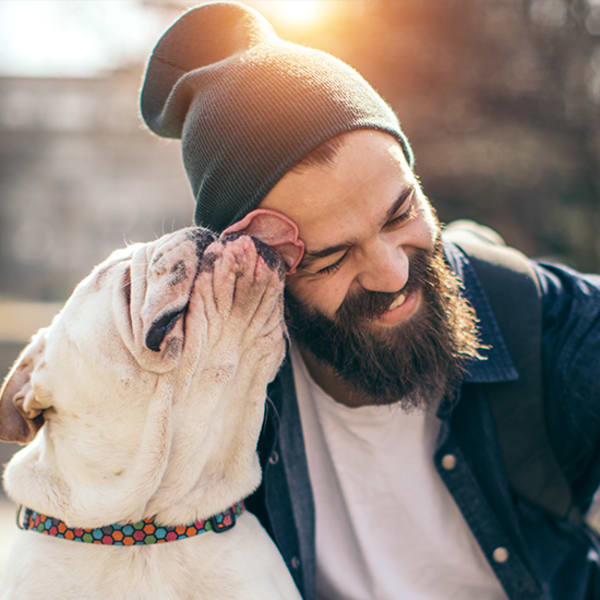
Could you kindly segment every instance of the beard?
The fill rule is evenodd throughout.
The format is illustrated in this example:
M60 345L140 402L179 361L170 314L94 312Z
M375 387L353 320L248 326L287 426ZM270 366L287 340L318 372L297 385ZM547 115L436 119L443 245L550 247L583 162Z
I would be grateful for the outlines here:
M452 395L464 373L466 362L480 357L479 350L483 347L480 342L475 311L460 293L461 283L445 262L441 240L437 239L433 252L419 249L410 260L408 281L402 290L404 294L420 291L422 298L418 311L405 321L392 328L380 328L368 322L384 314L399 292L375 292L361 289L344 300L332 319L299 301L286 289L285 307L288 330L293 340L313 354L319 362L331 367L336 375L369 404L398 404L407 412L416 408L427 409L436 404L444 394Z

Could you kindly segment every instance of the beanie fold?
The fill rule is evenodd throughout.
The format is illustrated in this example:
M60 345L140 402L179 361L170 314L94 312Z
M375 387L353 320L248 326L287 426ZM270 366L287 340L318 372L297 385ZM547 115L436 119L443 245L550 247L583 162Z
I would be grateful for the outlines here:
M329 54L278 39L268 22L254 10L235 2L219 2L201 6L187 12L168 29L158 42L149 60L141 93L141 114L150 129L163 137L181 138L183 160L196 202L195 223L219 232L255 209L280 178L306 155L328 139L353 130L370 128L385 132L397 138L411 167L414 160L410 146L393 111L357 71Z

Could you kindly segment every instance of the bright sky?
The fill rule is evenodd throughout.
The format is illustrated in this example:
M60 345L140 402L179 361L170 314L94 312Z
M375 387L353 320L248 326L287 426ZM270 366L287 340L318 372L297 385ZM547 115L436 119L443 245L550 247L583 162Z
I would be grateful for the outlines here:
M141 6L134 0L0 0L0 74L60 76L90 76L119 62L138 59L148 54L152 46L164 28L164 24L155 12Z
M176 13L168 13L142 5L139 0L0 0L0 75L59 76L89 76L127 61L144 61L160 35L175 18ZM289 29L304 29L331 16L334 10L343 10L351 4L360 4L362 0L251 0L247 3L255 7L272 21L276 28L281 25ZM203 1L181 0L182 11ZM160 0L155 0L154 6L160 6Z
M357 0L255 0L248 4L251 4L277 25L276 21L290 28L308 28L319 20L325 18L331 14L332 10L340 8L344 1L347 3Z

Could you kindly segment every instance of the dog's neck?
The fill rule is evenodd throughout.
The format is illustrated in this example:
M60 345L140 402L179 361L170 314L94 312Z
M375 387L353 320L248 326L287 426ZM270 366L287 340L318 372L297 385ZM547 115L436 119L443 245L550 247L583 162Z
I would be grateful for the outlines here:
M167 526L207 518L251 494L260 482L260 468L255 450L264 411L262 402L254 400L265 396L255 384L235 393L226 385L203 385L201 407L191 408L197 404L199 395L174 385L167 375L156 378L155 392L145 404L145 415L133 426L110 429L100 435L84 427L79 427L79 435L74 438L72 423L50 417L33 442L17 454L6 469L5 480L8 493L15 501L79 527L96 527L115 522L135 522L151 516ZM85 453L86 437L90 443L93 436L94 456L107 457L100 461ZM135 446L131 438L137 435Z
M238 502L225 510L209 518L175 526L168 526L161 523L152 518L148 518L134 523L115 523L95 528L69 527L64 521L48 515L41 514L29 508L20 506L17 516L17 526L23 530L31 530L53 537L85 543L125 546L163 543L185 539L209 532L222 533L235 527L236 519L245 511L244 502Z

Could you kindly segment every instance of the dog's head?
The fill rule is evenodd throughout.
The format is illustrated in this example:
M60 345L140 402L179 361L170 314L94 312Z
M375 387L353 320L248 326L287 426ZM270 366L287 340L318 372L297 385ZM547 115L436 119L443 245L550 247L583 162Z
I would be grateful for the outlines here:
M80 283L50 326L39 331L14 364L0 392L0 440L28 443L47 419L80 418L84 427L96 411L129 410L123 399L141 401L156 388L159 378L169 378L182 389L184 379L188 384L202 369L202 363L220 353L236 352L242 330L251 328L256 336L267 339L270 350L266 370L261 366L267 383L274 375L283 356L285 329L282 312L283 266L278 254L261 242L244 234L236 234L220 241L207 229L188 228L162 237L154 242L133 245L115 252Z

